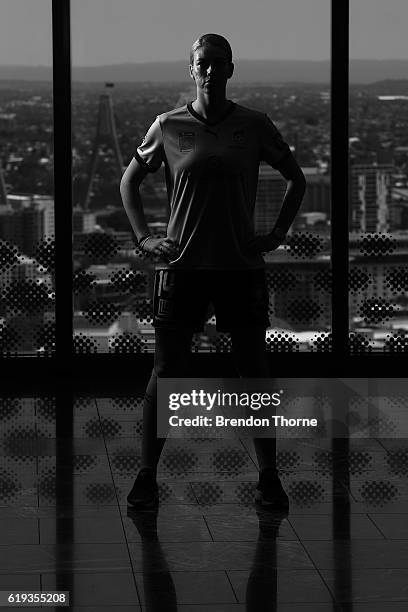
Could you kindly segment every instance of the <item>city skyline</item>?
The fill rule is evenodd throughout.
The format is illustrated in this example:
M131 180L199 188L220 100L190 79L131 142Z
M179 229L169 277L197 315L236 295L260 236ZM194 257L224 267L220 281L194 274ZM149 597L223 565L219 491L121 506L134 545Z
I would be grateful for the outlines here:
M408 250L408 157L406 96L390 96L390 84L379 84L363 90L359 87L350 88L350 157L352 161L349 196L350 292L350 352L396 352L404 341L408 322L408 300L405 269ZM74 352L113 353L150 352L155 348L150 313L153 262L139 253L117 188L121 172L114 172L113 142L107 138L106 123L95 140L95 131L102 129L97 114L98 107L105 120L110 87L101 94L96 88L83 87L74 94L72 212L74 331ZM307 178L308 187L300 213L293 225L288 244L265 258L271 311L267 342L274 351L330 351L331 312L330 283L331 242L330 161L330 93L317 85L265 87L244 86L234 87L234 97L239 104L269 113L293 150ZM40 355L53 353L55 278L52 271L54 220L52 126L52 93L41 85L19 85L1 89L1 128L7 136L2 146L4 179L0 240L6 265L0 276L3 293L3 352ZM159 85L151 83L140 87L127 85L115 88L111 132L115 124L123 162L130 159L154 115L183 102L183 94L177 84ZM280 208L285 182L268 167L260 167L255 208L255 232L271 229ZM160 236L166 231L168 208L165 174L161 168L144 187L143 200L146 217L152 232ZM225 350L225 340L215 334L214 321L210 316L204 333L195 338L195 351L214 352ZM92 172L90 159L98 160ZM94 142L97 158L89 148Z

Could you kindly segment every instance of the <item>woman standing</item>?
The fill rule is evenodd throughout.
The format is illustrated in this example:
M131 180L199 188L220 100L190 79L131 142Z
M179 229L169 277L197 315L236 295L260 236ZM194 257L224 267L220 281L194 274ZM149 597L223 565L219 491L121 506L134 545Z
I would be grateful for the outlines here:
M196 85L196 100L158 116L151 126L124 174L121 183L121 195L126 212L140 246L144 251L160 256L163 263L156 271L154 298L154 321L156 340L154 367L146 392L143 411L142 466L127 500L130 505L143 506L158 502L156 470L165 439L157 439L157 377L182 377L186 374L193 334L203 328L209 303L214 304L218 330L230 333L240 377L269 377L269 371L265 349L265 331L268 326L268 297L262 253L274 250L282 243L302 201L305 188L304 176L277 128L265 114L246 108L227 99L226 86L234 71L230 43L219 34L204 34L193 44L190 55L190 75ZM259 166L263 160L278 170L287 181L287 189L275 227L268 235L254 236L254 213ZM166 238L151 237L144 215L139 187L147 172L156 172L163 162L165 167L170 213ZM274 438L258 438L254 440L260 473L256 499L264 504L287 509L288 500L276 471L276 447Z

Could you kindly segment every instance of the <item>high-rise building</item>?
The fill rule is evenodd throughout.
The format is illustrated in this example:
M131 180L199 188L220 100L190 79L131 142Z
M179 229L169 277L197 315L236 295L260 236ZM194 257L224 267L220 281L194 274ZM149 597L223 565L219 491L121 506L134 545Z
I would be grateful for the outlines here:
M305 213L318 212L325 213L329 219L330 215L330 177L326 174L322 174L317 168L302 168L304 174L306 179L306 191L302 202L301 211Z
M36 259L22 255L18 255L14 265L4 270L0 274L0 286L4 288L10 286L17 281L31 281L48 286L48 291L52 291L52 279L50 274Z
M259 168L258 183L255 210L255 232L264 233L271 231L278 216L286 189L286 181L279 172L275 170L269 165L261 163Z
M21 252L26 255L31 256L35 253L38 243L43 240L54 236L54 203L53 199L47 196L31 195L10 195L6 197L8 204L0 207L0 238L9 242L18 247Z
M52 197L39 195L34 195L33 200L34 205L37 209L41 215L41 219L42 239L53 238L55 234L55 221L54 200Z
M255 212L255 231L261 233L269 231L272 229L279 214L286 189L286 181L278 171L266 164L261 164L259 169L257 194ZM302 168L306 179L306 190L300 212L305 213L317 212L326 214L326 218L330 218L330 181L329 176L321 173L317 168Z
M392 194L393 206L391 207L390 218L390 231L408 230L408 188L402 187L393 187Z
M363 232L386 232L390 230L390 211L392 204L392 192L391 179L394 168L392 164L373 164L355 164L351 166L350 188L351 192L350 201L350 231Z
M84 211L81 207L77 206L73 209L73 233L90 233L95 230L96 220L96 214L85 210Z

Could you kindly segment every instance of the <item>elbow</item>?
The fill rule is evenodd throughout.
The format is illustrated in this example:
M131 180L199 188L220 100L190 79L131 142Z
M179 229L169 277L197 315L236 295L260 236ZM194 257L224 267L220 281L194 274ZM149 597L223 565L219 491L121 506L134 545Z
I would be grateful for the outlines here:
M304 174L301 168L299 166L298 171L296 176L296 180L300 183L299 184L305 188L306 188L306 179Z
M302 195L302 198L306 190L307 183L304 175L301 169L294 179L294 182L298 190Z
M306 190L307 183L304 175L302 171L300 169L299 173L297 173L289 179L289 182L293 189L294 189L300 194L303 196Z

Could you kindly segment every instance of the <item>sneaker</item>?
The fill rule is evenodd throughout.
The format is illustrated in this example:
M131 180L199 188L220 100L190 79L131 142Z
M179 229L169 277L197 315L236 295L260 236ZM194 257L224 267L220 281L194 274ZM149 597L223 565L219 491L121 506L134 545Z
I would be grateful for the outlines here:
M256 488L255 500L263 506L268 506L272 508L276 508L278 510L288 510L289 506L289 500L278 475L276 470L272 469L265 469L260 474L258 484Z
M143 468L139 472L136 478L132 489L127 497L128 504L132 506L151 506L158 503L159 500L158 487L153 471L147 468Z

